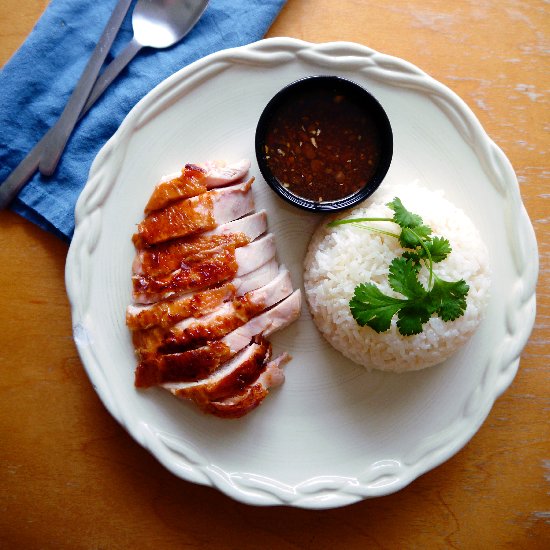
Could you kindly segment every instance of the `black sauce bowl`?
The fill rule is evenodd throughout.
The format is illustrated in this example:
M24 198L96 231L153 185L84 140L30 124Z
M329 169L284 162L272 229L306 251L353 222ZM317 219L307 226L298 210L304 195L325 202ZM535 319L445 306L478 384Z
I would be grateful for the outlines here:
M373 194L381 184L389 169L393 154L393 133L387 114L376 98L361 86L349 80L340 77L319 75L308 77L292 82L281 90L268 102L259 119L256 130L255 139L255 149L258 165L263 177L272 190L289 203L301 209L313 212L335 212L353 207ZM268 164L268 156L266 152L266 139L272 122L277 113L282 106L294 101L298 102L305 95L317 90L328 91L351 98L372 121L377 130L380 153L377 165L374 172L360 189L350 194L338 199L320 202L300 196L290 191L273 173Z

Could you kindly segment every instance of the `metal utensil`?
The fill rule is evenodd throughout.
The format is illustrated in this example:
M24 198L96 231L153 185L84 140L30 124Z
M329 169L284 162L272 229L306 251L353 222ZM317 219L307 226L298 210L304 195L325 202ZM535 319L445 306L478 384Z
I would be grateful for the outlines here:
M119 0L107 25L88 63L58 121L51 131L48 141L48 146L52 148L63 147L68 138L68 134L77 122L78 116L88 97L96 81L99 72L130 6L132 0ZM51 175L51 173L41 172L45 175Z
M97 80L82 111L82 117L123 69L143 47L151 47L161 49L171 46L181 40L193 28L208 4L208 0L139 0L134 9L132 16L133 38L117 57L113 60ZM52 175L56 168L67 141L77 121L78 115L71 118L47 144L39 164L39 169L42 175Z
M73 127L82 108L86 102L97 78L99 72L130 6L132 0L119 0L113 11L95 48L66 106L57 122L45 135L10 175L0 187L0 208L5 208L37 169L39 163L46 145L52 140L58 140L64 127Z
M125 49L106 68L96 81L83 108L78 111L77 117L72 124L67 124L68 117L64 122L64 129L55 140L55 150L52 154L49 143L59 121L46 134L0 186L0 209L6 208L36 171L42 163L43 175L53 173L74 126L91 107L122 69L137 53L144 46L164 48L182 39L197 22L207 5L209 0L138 0L133 13L132 21L134 29L134 37ZM41 162L47 156L54 160ZM110 43L105 53L105 56L110 48ZM153 36L158 32L156 40ZM129 0L121 0L121 3Z

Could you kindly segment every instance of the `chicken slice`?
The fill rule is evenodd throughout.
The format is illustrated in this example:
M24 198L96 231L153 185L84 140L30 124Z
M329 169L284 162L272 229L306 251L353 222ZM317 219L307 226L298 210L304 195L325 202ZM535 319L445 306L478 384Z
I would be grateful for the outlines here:
M151 276L170 273L181 266L182 260L186 263L200 259L202 252L215 248L221 245L229 245L234 244L236 248L247 245L267 230L267 216L265 210L219 226L213 230L198 236L185 237L151 246L138 252L133 263L133 273Z
M225 301L233 299L236 294L236 286L231 282L218 287L195 293L191 293L172 300L165 300L145 305L129 305L126 312L126 324L132 330L146 329L157 326L167 327L189 317L198 317L208 314Z
M208 314L223 302L232 299L236 296L240 296L265 285L277 275L279 269L277 262L273 259L254 271L221 286L194 293L187 293L183 295L149 304L133 304L128 306L126 314L126 323L131 330L146 329L155 326L167 327L189 317L198 317Z
M135 386L140 387L146 387L171 382L197 381L207 377L224 363L241 350L246 347L255 336L260 335L266 337L270 334L287 326L299 317L301 305L301 295L300 290L296 290L289 296L272 308L259 315L217 341L211 342L207 345L196 349L178 353L168 354L153 353L144 355L139 363L135 373Z
M206 179L205 181L208 188L213 188L227 185L237 181L244 177L247 173L251 164L249 159L242 159L240 160L229 164L224 161L207 161L202 166L206 169L207 173Z
M181 267L166 275L153 276L133 274L133 299L138 303L150 303L165 299L174 295L202 289L222 282L234 276L241 276L255 270L275 256L276 251L274 237L271 233L245 246L235 249L234 245L221 245L213 249L205 251L195 258L196 262L189 260L181 263Z
M204 261L181 268L166 276L150 277L139 275L132 275L134 301L139 304L144 304L156 302L187 293L202 290L230 280L236 275L238 267L235 255L235 246L227 246L214 249Z
M149 354L142 357L135 371L135 387L145 388L169 382L196 381L207 377L222 364L231 359L234 354L226 343L221 340L210 343L206 346L180 353L163 355L158 353Z
M238 353L207 379L195 382L163 384L164 388L170 391L177 397L193 399L199 401L222 400L236 395L244 391L248 385L256 381L270 359L271 351L271 345L266 339L259 337L257 342L253 342L243 350Z
M164 176L154 190L144 210L146 214L154 210L162 209L169 204L178 200L193 197L201 194L207 191L207 186L206 182L207 174L207 170L199 166L192 164L186 164L180 173L172 174L168 176Z
M284 353L266 365L265 369L259 376L256 381L252 383L242 392L234 396L219 401L194 399L195 401L204 412L223 418L239 418L245 415L252 410L259 406L268 394L270 389L281 385L284 381L284 373L281 367L291 359L290 355Z
M197 237L172 240L140 250L135 257L132 268L135 275L150 277L155 277L167 275L183 267L206 260L217 250L221 247L228 247L232 246L236 248L244 246L250 242L249 238L242 233L227 234L207 236L201 235Z
M272 232L244 247L236 249L235 256L238 267L236 276L242 276L255 270L270 260L275 257L276 251L275 239Z
M181 199L193 197L203 193L210 189L227 185L236 182L245 176L250 166L250 160L243 159L229 165L224 161L207 161L204 165L186 164L180 173L173 173L162 177L160 181L155 188L145 208L146 213L163 208L176 201Z
M206 344L210 341L219 339L242 325L267 308L272 306L287 297L292 291L292 285L289 272L285 269L280 272L278 276L266 285L260 288L222 304L210 313L200 318L188 318L167 329L160 327L145 330L135 331L132 336L135 349L142 355L158 351L162 353L175 353L198 347Z
M277 261L273 258L255 270L233 280L233 283L237 290L236 294L239 296L263 286L275 277L279 271L279 267Z
M222 224L211 230L204 233L205 236L230 234L231 233L243 233L252 241L254 240L267 230L267 213L264 209L257 212L229 222Z
M254 208L254 202L251 188L254 178L250 178L247 182L240 184L205 192L200 195L178 201L164 208L150 212L138 226L138 231L133 237L133 242L138 249L171 239L213 229L218 225L237 219L251 212Z
M275 306L249 321L241 327L225 336L222 340L230 349L234 353L246 346L254 336L261 334L265 337L289 325L299 317L301 305L301 291L298 289Z

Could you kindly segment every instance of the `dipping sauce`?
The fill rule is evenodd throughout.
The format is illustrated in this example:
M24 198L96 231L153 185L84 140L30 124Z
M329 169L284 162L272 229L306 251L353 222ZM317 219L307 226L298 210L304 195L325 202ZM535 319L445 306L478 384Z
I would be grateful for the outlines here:
M389 119L381 103L366 89L353 81L334 75L306 76L285 86L269 100L258 119L255 136L255 150L258 166L268 186L282 199L292 206L311 212L324 213L341 211L355 206L373 194L382 183L391 165L393 154L393 133Z
M292 193L309 200L321 202L341 199L362 189L376 172L380 158L380 136L375 121L353 95L343 90L321 89L304 90L299 96L283 102L274 113L267 128L264 149L267 165L279 182Z

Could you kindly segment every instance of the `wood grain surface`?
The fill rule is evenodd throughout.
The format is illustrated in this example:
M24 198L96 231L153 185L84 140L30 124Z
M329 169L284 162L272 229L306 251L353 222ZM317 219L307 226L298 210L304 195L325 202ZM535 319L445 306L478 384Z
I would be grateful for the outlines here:
M536 232L541 259L536 324L511 387L499 398L479 432L456 456L396 494L329 511L311 511L283 508L256 508L235 502L216 491L177 479L128 436L107 413L86 377L72 340L70 313L63 282L67 245L10 212L0 212L0 341L0 436L0 547L22 549L227 548L233 549L362 548L490 548L535 549L550 548L550 367L550 188L548 174L549 6L542 0L371 0L289 0L267 36L289 36L316 42L347 40L362 43L382 52L405 58L457 92L471 107L490 136L507 154L518 175L522 196ZM4 64L26 37L48 3L44 0L0 0L0 61Z

